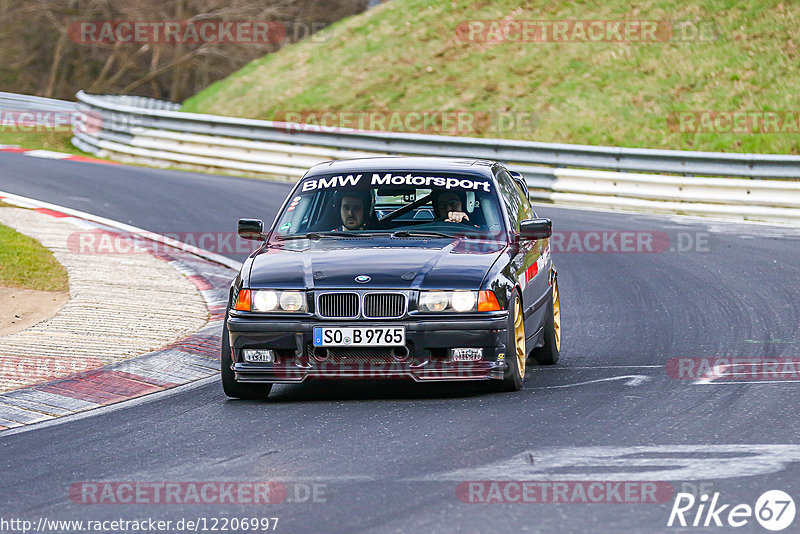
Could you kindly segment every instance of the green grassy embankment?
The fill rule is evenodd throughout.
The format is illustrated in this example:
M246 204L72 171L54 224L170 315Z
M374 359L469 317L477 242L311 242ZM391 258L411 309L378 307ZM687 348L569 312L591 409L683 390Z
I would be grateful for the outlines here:
M447 111L531 113L534 123L499 130L483 122L463 135L598 145L696 150L800 154L800 136L796 127L791 133L683 133L670 128L667 117L686 111L800 111L800 66L795 33L800 24L800 2L756 0L745 3L729 0L686 1L642 0L633 6L623 1L555 3L515 1L393 0L362 14L338 22L315 37L259 59L186 101L183 110L264 119L282 118L286 112L360 111L399 112ZM456 28L467 21L500 19L523 21L593 20L676 21L683 25L673 39L645 42L490 42L457 37ZM705 35L695 40L691 34L698 29Z

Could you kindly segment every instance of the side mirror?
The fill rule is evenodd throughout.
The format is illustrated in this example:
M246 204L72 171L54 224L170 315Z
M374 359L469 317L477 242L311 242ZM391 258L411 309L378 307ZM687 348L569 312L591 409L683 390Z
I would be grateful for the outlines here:
M239 219L238 224L238 235L240 238L257 240L263 238L263 221L256 219Z
M552 234L552 220L545 218L538 218L520 221L520 236L522 239L535 240L549 238Z

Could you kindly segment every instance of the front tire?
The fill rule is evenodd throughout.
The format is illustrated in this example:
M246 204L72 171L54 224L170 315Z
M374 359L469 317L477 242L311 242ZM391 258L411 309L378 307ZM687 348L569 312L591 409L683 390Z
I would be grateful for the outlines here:
M544 328L544 345L540 348L534 349L532 356L539 365L552 365L557 363L560 354L561 338L561 317L560 300L558 288L557 279L554 278L552 288L552 298L549 304L547 316Z
M500 386L500 390L510 392L517 391L522 388L526 370L525 333L521 300L516 290L512 293L509 303L509 315L507 331L506 356L507 368Z
M272 384L243 384L236 381L234 372L231 368L232 362L232 354L230 343L229 332L227 326L227 320L225 320L223 327L221 347L221 366L220 371L223 390L226 396L234 398L247 399L266 399L271 391ZM225 316L227 319L227 310Z

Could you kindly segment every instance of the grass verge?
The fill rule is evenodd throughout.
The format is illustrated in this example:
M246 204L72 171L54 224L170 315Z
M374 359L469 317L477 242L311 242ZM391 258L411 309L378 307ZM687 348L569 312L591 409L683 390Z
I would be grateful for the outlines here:
M8 227L0 225L0 286L13 287L49 291L68 291L68 276L65 268L58 262L50 251L33 238L23 235Z
M72 133L68 132L45 131L43 132L17 132L6 130L0 128L0 144L13 145L18 145L23 148L30 149L40 149L66 153L94 158L95 156L78 149L71 144Z

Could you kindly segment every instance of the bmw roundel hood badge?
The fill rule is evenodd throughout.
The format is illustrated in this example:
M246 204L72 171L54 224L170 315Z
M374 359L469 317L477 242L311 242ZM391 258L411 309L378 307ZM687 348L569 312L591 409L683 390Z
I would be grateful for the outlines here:
M365 275L360 275L356 277L355 276L355 281L359 283L366 283L370 281L372 277Z

